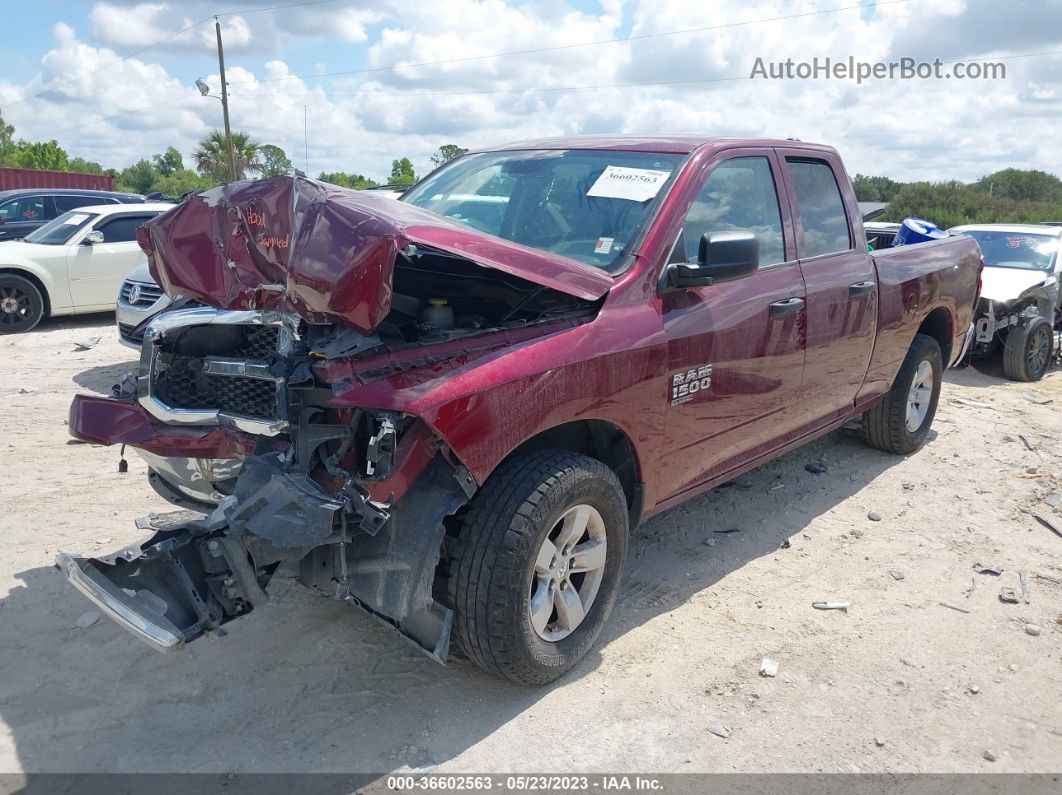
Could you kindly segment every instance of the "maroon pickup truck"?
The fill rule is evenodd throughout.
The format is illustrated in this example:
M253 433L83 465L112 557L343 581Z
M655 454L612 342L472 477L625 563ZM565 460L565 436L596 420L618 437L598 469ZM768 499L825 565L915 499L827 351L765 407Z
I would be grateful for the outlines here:
M179 301L146 328L140 368L115 386L112 397L76 396L70 411L70 431L81 440L135 447L148 463L152 487L188 512L155 520L153 537L101 559L59 555L57 564L83 593L126 628L160 649L177 648L268 601L268 581L283 564L305 585L364 608L443 662L452 638L469 658L491 672L528 684L548 683L576 664L598 637L616 597L628 535L641 521L859 417L868 444L899 455L914 452L928 436L946 367L962 356L979 287L980 257L975 241L963 236L869 254L851 184L834 149L795 141L675 137L580 138L526 142L463 155L431 174L397 201L294 177L238 183L197 195L140 229L156 280Z

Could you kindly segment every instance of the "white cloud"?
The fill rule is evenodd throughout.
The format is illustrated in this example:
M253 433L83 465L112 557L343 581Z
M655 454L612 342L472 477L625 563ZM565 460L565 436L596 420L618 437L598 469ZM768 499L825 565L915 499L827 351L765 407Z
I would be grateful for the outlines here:
M303 166L303 107L307 107L311 172L345 170L385 177L392 158L407 155L423 170L432 151L445 142L474 147L523 138L584 133L702 133L706 135L795 137L835 144L853 171L903 178L970 179L1005 165L1062 172L1062 154L1054 144L1062 89L1061 56L1008 60L1006 81L873 81L861 85L833 80L747 80L754 58L806 60L815 56L876 61L911 52L932 57L935 30L944 60L982 54L1020 51L1025 28L1038 50L1062 49L1062 25L1037 26L1033 3L1014 0L1010 19L993 39L993 19L976 0L924 0L757 24L731 25L822 9L812 0L763 0L742 6L718 0L604 0L596 13L571 7L565 0L515 4L496 0L457 0L431 8L398 3L348 4L249 14L262 0L232 0L240 15L225 18L234 126L285 149L299 167ZM203 132L220 125L220 108L155 60L166 56L162 46L4 113L21 135L33 138L57 137L72 152L119 167L174 145L187 155ZM26 86L0 82L0 104L96 69L209 13L201 0L184 3L108 1L92 8L93 33L108 46L92 47L65 25L57 26L54 46L40 59L40 74ZM239 63L241 53L283 51L284 44L305 38L359 46L368 73L328 79L296 78L281 54L254 72ZM200 49L203 64L211 63L212 25L166 44L184 55ZM586 47L568 45L722 24L726 28ZM58 132L88 121L132 110L173 97L178 102L70 132ZM497 52L563 48L501 58L479 58ZM314 73L344 68L330 58L327 67L311 63L303 69ZM587 88L637 82L668 82L668 86ZM409 64L466 59L427 68ZM544 87L572 87L572 91L534 91ZM217 74L206 79L217 89Z

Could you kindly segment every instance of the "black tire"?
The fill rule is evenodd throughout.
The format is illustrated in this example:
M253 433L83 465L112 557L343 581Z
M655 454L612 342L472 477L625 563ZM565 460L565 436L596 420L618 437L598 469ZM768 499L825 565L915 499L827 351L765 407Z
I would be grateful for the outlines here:
M1040 380L1050 366L1053 343L1053 333L1051 323L1043 317L1037 317L1026 325L1013 328L1008 333L1003 352L1003 367L1005 375L1011 380L1028 382Z
M545 685L567 672L588 652L604 626L616 598L629 531L627 505L621 485L613 471L597 460L567 451L547 450L514 456L499 466L473 498L450 554L447 595L454 612L454 638L466 656L485 670L523 685ZM581 503L595 507L604 523L607 553L598 590L583 619L568 636L555 642L547 641L534 630L529 613L532 588L536 587L534 563L546 537L556 532L562 514Z
M907 454L915 451L923 444L931 427L937 406L942 382L943 363L940 345L932 336L917 334L902 364L892 387L883 400L864 414L861 431L864 441L871 446L883 451L898 454ZM907 416L909 398L915 377L922 362L928 362L932 371L933 379L931 393L924 417L913 431L908 427Z
M44 298L39 288L31 281L21 276L10 273L0 273L0 334L9 334L22 333L33 329L44 316L45 305Z

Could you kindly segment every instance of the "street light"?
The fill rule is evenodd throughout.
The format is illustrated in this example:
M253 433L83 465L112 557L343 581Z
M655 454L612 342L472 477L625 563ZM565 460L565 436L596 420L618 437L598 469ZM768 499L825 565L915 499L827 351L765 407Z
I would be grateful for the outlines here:
M197 78L194 83L203 97L209 96L220 99L222 105L224 122L225 140L228 156L229 181L236 181L236 173L235 160L230 126L227 89L221 28L219 20L215 16L215 23L218 53L221 88L221 97L216 96L209 93L211 87L201 78Z

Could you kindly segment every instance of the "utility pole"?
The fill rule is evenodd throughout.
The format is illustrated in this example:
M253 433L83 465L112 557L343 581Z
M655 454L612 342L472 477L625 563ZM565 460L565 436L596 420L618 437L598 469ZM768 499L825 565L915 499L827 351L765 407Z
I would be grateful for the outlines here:
M227 89L221 28L217 15L215 21L219 64L221 87L221 99L223 111L225 137L228 156L228 163L229 181L236 181L237 176L230 125Z
M304 105L304 163L306 176L309 176L308 155L308 124L307 120L308 114L308 110L306 105Z

